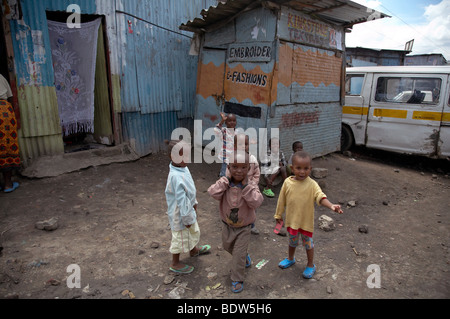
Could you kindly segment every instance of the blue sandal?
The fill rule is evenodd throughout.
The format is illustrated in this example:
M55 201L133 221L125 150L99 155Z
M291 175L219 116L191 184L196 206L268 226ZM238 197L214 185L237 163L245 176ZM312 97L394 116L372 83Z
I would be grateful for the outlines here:
M246 259L246 263L245 267L248 268L251 266L252 262L250 257L248 253Z
M294 264L295 264L296 261L295 258L292 260L287 259L289 258L285 258L284 260L280 262L278 266L282 269L284 269L288 268Z
M316 269L316 267L314 263L313 267L306 267L305 271L303 273L303 277L307 279L311 279L315 273Z
M6 189L6 188L2 191L5 193L10 193L14 191L19 187L19 183L15 182L13 182L13 188L10 188Z
M235 281L236 282L232 282L232 286L231 288L232 292L236 293L240 293L243 289L244 288L244 284L243 282ZM238 286L240 283L240 288L237 288L237 284Z

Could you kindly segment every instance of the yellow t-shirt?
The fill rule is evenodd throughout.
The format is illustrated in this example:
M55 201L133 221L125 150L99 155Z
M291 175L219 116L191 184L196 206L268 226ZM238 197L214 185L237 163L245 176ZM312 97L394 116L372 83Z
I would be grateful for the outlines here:
M320 206L320 201L327 196L322 191L318 183L309 177L302 181L296 180L294 176L290 176L284 182L279 196L275 215L275 219L280 219L285 211L287 216L284 220L285 226L294 229L299 229L299 228L312 233L314 229L314 203Z

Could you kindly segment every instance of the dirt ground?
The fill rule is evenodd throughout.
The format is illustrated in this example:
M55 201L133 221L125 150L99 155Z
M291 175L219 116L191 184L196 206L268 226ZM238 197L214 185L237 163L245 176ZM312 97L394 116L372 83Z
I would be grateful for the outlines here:
M249 251L254 264L246 271L245 290L237 295L230 291L229 267L230 255L222 249L218 205L207 193L207 189L217 178L219 164L191 164L190 169L196 183L198 194L198 218L201 231L201 244L211 244L212 254L193 258L182 254L182 261L195 266L194 272L188 275L172 277L168 269L171 258L169 251L170 239L164 192L169 162L165 154L152 155L133 162L105 165L45 179L26 179L19 175L14 178L22 184L18 190L10 194L0 193L0 232L3 249L0 258L0 298L80 299L183 298L214 299L218 298L235 299L321 298L328 299L355 298L450 298L449 270L450 172L448 163L357 149L349 156L337 153L315 159L312 166L329 169L327 176L319 181L332 203L342 203L344 214L338 215L322 207L316 208L314 233L316 274L312 280L303 279L301 275L306 264L306 253L299 247L296 253L297 264L286 270L278 269L278 263L287 256L288 238L273 234L276 199L265 198L263 205L257 210L259 235L252 235ZM69 288L67 282L75 273L66 269L73 264L79 265L81 288ZM318 227L318 218L324 214L333 218L337 229L326 232ZM52 232L35 228L36 222L58 218L58 228ZM263 260L269 261L259 269L255 266ZM367 225L367 233L359 230L361 225ZM377 282L381 288L372 288ZM274 192L279 194L280 184ZM348 204L355 200L354 208Z

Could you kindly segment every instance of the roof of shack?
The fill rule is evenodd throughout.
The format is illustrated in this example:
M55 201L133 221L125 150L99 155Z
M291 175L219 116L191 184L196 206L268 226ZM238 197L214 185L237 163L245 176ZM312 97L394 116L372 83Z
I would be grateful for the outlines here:
M258 0L230 0L221 2L217 5L201 11L202 18L196 18L180 25L181 30L199 33L208 32L217 28L231 21L239 15L243 13L262 6L269 8L278 8L285 6L312 16L328 22L346 27L351 27L355 24L361 23L381 18L391 17L383 13L369 8L348 0L319 0L315 1L309 0L274 0L270 1Z

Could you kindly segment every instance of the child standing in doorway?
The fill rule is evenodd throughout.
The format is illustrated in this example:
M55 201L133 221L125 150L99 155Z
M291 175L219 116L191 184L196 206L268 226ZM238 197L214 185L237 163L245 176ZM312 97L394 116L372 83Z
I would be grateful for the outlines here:
M197 256L209 253L211 247L208 245L197 247L200 239L200 231L197 219L197 210L196 189L193 179L186 163L186 156L183 152L190 149L190 145L182 141L174 140L168 142L168 149L171 160L169 167L170 171L168 177L165 192L168 209L167 213L172 233L172 238L171 245L169 250L172 254L172 262L169 270L178 274L187 274L193 271L194 267L180 262L180 254L189 252L191 257Z
M232 255L231 270L232 292L238 293L242 291L244 287L245 268L251 267L251 259L248 253L248 249L251 233L251 225L255 222L256 218L255 210L263 203L263 197L259 190L259 186L248 182L248 173L250 166L249 156L248 153L239 153L233 155L233 160L228 166L231 178L222 177L214 184L209 187L208 192L212 197L220 202L219 206L220 216L223 222L222 231L222 240L223 248Z
M234 146L234 141L235 131L237 123L237 119L234 114L230 114L226 115L227 114L220 112L221 120L214 129L215 133L219 137L223 140L222 149L217 156L222 163L221 169L218 177L222 177L226 175L226 171L228 159L233 152ZM225 122L226 127L222 127Z
M307 258L307 266L303 273L303 277L309 279L314 275L316 268L313 260L314 256L314 246L312 237L314 228L314 203L324 206L337 213L342 214L343 212L340 205L332 204L315 181L309 177L312 168L310 155L304 151L300 151L293 155L291 167L294 175L287 178L282 187L278 200L275 217L277 224L283 224L282 214L286 213L285 225L289 234L289 256L279 263L280 268L285 269L291 266L295 263L295 251L301 239L306 250Z

